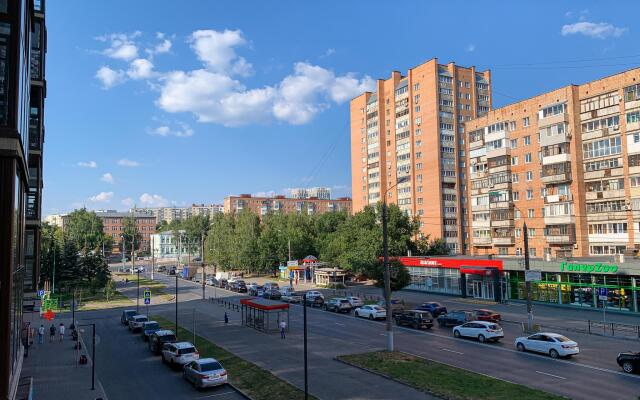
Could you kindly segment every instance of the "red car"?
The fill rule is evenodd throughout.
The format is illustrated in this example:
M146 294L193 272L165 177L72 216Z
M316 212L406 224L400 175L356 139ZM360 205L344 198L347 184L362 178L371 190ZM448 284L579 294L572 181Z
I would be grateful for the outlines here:
M478 310L473 310L476 316L477 320L484 321L494 322L498 322L502 319L501 318L500 314L497 313L487 309L476 309Z

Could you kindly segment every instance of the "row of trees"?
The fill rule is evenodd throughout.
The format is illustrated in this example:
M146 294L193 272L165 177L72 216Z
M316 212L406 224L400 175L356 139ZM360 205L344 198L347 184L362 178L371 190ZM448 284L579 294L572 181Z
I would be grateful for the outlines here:
M57 226L44 223L42 229L40 282L42 286L47 281L51 284L55 284L56 291L67 291L74 287L85 287L95 290L103 287L110 281L110 272L103 252L111 249L113 245L112 238L104 234L102 221L92 212L88 212L85 208L73 212L69 215L64 232Z

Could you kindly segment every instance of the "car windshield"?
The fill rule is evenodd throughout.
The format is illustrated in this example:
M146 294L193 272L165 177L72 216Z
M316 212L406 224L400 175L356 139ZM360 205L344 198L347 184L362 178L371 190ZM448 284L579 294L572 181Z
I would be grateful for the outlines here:
M501 329L499 328L501 327L496 324L491 324L486 327L489 329L496 330Z
M196 351L194 347L189 347L185 348L179 349L179 354L181 355L195 353Z
M145 324L145 329L150 329L148 330L155 329L159 329L159 324L157 323L147 323L149 324Z
M159 340L163 342L175 342L176 340L176 336L174 335L165 335L159 337Z
M378 306L372 306L371 308L375 310L380 311L385 310L382 307Z
M219 362L216 361L214 362L201 363L200 366L200 370L203 372L213 371L223 369L223 368Z
M339 302L344 304L345 303L349 303L349 301L345 299L341 299L343 300L339 300L341 301Z
M566 342L570 341L570 339L564 336L560 335L556 336L553 336L553 338L560 342Z
M138 322L147 322L148 320L148 318L146 317L137 317L136 320Z

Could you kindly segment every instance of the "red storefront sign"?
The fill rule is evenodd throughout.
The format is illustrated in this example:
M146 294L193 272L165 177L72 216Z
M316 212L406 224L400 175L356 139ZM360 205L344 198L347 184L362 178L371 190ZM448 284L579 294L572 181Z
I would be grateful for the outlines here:
M503 264L502 260L461 259L457 258L439 258L417 257L399 257L398 259L404 266L411 267L423 267L446 268L459 269L461 273L488 275L494 270L503 271Z

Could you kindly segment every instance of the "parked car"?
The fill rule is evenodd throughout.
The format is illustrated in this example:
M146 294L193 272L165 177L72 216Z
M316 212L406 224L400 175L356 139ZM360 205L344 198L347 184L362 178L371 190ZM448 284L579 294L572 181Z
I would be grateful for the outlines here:
M392 316L398 313L400 313L404 312L404 301L399 299L391 299L391 308ZM386 307L386 301L383 299L378 302L378 305L383 308Z
M141 329L143 340L148 341L151 334L161 329L157 321L148 321L144 322Z
M247 293L248 291L247 287L244 281L240 280L236 282L237 287L236 291L240 293Z
M128 321L130 317L137 315L137 312L134 310L123 310L122 313L121 318L120 320L122 325L128 325Z
M265 291L270 289L274 289L279 290L279 284L276 282L267 282L263 285L265 290Z
M438 316L437 319L438 325L444 327L461 325L467 322L474 320L474 315L471 311L457 310Z
M571 357L572 355L579 354L579 348L577 343L562 335L556 333L543 332L524 337L518 337L515 341L516 348L520 351L530 351L547 354L553 358L564 357Z
M426 302L419 305L421 306L416 307L416 309L429 311L432 315L436 318L443 314L447 314L447 309L445 306L438 302Z
M324 297L322 293L318 291L310 291L306 292L306 304L312 307L322 307L325 301L324 302Z
M292 288L288 287L284 287L281 291L281 300L285 302L292 303L301 303L303 298L301 294L300 293L293 290Z
M160 272L166 272L167 268L165 267L167 266L161 265L157 267L157 271Z
M372 319L370 320L377 319L382 319L386 318L387 314L386 310L382 307L377 305L365 305L355 310L354 315L357 317L362 317Z
M250 282L252 283L247 284L247 288L249 292L250 294L251 292L251 290L256 288L261 285L255 282Z
M324 303L324 308L326 311L341 312L349 313L353 309L348 299L344 298L332 298L328 302Z
M248 294L252 296L259 296L261 297L264 292L264 290L263 286L257 284L253 284L248 286ZM262 292L262 294L257 294L260 292Z
M394 316L396 324L399 326L405 325L410 326L416 329L420 329L424 328L429 329L433 326L433 318L432 314L428 311L422 310L411 310L399 313Z
M264 290L263 298L268 299L276 300L280 300L281 298L281 294L279 290L274 288L270 289L268 289Z
M171 343L175 343L177 339L175 333L171 330L158 330L150 335L149 340L149 349L155 354L161 354L164 344Z
M199 354L194 345L189 342L178 342L174 343L170 343L164 344L162 352L162 362L174 365L184 365L188 363L199 359Z
M307 299L314 298L321 298L323 301L324 303L324 296L321 292L312 290L306 292L306 297Z
M455 338L466 337L470 337L477 338L482 343L489 341L498 341L504 337L503 329L496 323L484 321L471 321L455 327L453 329L453 334Z
M227 286L228 290L236 292L238 291L239 285L237 282L228 282Z
M476 319L481 321L498 322L501 320L501 315L491 310L485 309L476 309L476 310L471 311L475 313L475 317Z
M186 364L183 369L183 378L192 383L197 389L208 387L224 385L227 381L227 372L218 361L212 358L203 358Z
M176 275L176 267L172 267L169 271L168 275Z
M218 287L221 288L226 289L228 286L228 280L223 278L218 281Z
M349 302L353 308L364 306L364 301L358 297L352 296L345 297Z
M619 353L616 360L619 366L621 366L624 372L631 373L636 372L640 372L640 352L623 352Z
M148 317L145 315L136 315L130 318L129 320L128 327L130 331L135 332L141 329L144 323L148 321Z
M205 284L211 286L216 286L217 280L216 282L215 278L208 278L205 280Z

